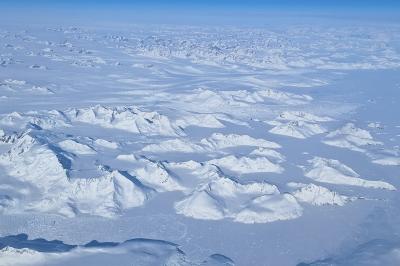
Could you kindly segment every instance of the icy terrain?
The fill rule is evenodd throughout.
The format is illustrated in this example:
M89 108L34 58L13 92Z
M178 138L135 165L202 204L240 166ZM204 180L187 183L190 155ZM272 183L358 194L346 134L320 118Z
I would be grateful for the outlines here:
M370 265L400 265L400 118L400 25L285 25L255 28L192 26L154 26L132 25L122 28L85 27L50 25L5 25L0 25L0 265L111 265L208 265Z

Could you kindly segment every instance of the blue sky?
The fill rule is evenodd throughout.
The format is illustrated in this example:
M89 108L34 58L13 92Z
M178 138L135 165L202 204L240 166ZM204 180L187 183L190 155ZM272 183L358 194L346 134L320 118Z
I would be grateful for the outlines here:
M233 9L237 8L256 9L300 9L361 9L382 10L387 9L400 8L400 0L200 0L198 1L182 0L98 0L0 0L1 6L18 7L61 7L88 7L92 8L113 7L129 7L133 8L138 7L189 8L196 8L200 7L206 9L218 8Z
M109 22L123 21L143 23L211 23L216 24L220 23L231 24L263 24L268 18L277 17L288 17L292 20L296 15L317 16L321 18L333 17L347 18L368 17L369 21L376 22L383 20L400 21L400 0L200 0L196 1L184 0L62 0L0 0L0 9L7 10L0 16L0 20L6 20L10 18L15 21L30 19L35 22L46 19L50 21L63 19L67 21L79 20Z

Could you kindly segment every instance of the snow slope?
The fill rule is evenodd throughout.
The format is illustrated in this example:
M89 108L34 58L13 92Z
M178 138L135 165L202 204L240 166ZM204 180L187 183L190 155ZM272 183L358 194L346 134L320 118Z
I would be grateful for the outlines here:
M69 265L83 262L87 265L109 265L109 263L115 263L119 265L152 265L160 264L165 265L233 265L233 261L219 254L213 254L207 258L200 262L192 260L176 244L166 241L140 238L134 239L130 239L120 243L114 242L99 242L95 240L83 245L70 245L56 240L50 241L43 239L30 239L24 234L9 236L0 238L0 258L3 266L20 265Z
M319 182L337 184L357 186L371 188L378 188L390 190L397 190L394 186L386 182L382 181L372 181L360 178L358 174L354 170L338 161L338 160L316 157L310 160L309 159L310 167L304 168L305 176Z

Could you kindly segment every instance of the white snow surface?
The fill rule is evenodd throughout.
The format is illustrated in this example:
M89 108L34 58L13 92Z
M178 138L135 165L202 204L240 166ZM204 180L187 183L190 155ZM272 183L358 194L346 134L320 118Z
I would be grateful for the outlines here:
M59 142L58 145L60 148L69 152L82 155L89 155L94 154L97 152L92 148L87 145L83 144L82 144L74 140L66 140Z
M228 178L221 177L201 186L181 201L174 204L177 212L186 216L202 219L218 220L226 218L230 218L237 222L246 223L263 223L298 218L302 213L302 209L293 196L286 194L281 194L275 186L264 183L259 183L241 184Z
M283 168L279 165L273 163L265 157L249 158L251 157L237 157L233 155L228 156L217 159L210 160L208 163L216 165L234 172L241 173L253 173L270 172L279 173L283 172Z
M351 200L350 198L339 194L324 187L313 184L300 184L300 188L292 193L292 194L298 201L303 202L318 206L329 205L335 205L342 206Z
M376 265L397 265L400 232L399 179L399 123L396 116L399 104L400 29L395 21L374 25L373 21L331 21L312 18L313 23L273 22L276 18L265 16L272 22L249 27L242 25L226 27L214 26L114 24L85 26L69 18L60 23L27 23L16 18L13 23L0 23L0 265L179 265L259 265L267 262L273 265L294 265L303 262L359 265L367 261L377 261ZM64 243L78 246L70 250L62 250ZM12 238L8 238L26 232L27 239ZM91 247L83 245L93 240L102 242ZM0 22L10 15L4 11Z
M326 183L346 185L357 186L369 188L377 188L391 190L397 190L394 186L389 183L382 181L368 180L360 178L359 174L349 167L337 160L318 157L312 158L314 159L309 160L310 166L305 168L305 176L319 182Z
M29 246L30 243L31 248L19 248L8 246L0 249L0 259L3 266L26 265L69 265L78 263L82 261L89 265L107 265L111 262L121 266L126 265L142 265L144 266L157 265L234 265L230 259L218 254L214 254L200 261L193 260L180 249L178 245L167 241L140 238L127 240L121 243L103 243L94 241L82 246L75 246L52 242L41 239L37 240L19 240L20 235L14 237L16 238L11 245L25 245ZM39 246L43 245L50 250L59 248L60 252L36 250L36 242Z
M243 135L231 134L226 135L219 133L214 133L208 138L202 139L201 142L205 146L216 150L228 148L240 146L252 146L264 148L269 148L276 149L281 147L280 145L274 142L269 141L262 139L257 139L247 135Z
M382 143L374 140L371 134L366 130L358 128L352 123L347 123L343 127L328 134L323 142L328 145L339 147L361 152L365 151L365 147L377 145L381 145Z
M306 122L299 120L301 121L292 121L283 123L275 121L273 123L274 127L268 132L275 134L287 136L300 139L305 139L314 135L319 134L326 132L326 128L325 130L321 125Z
M154 135L173 136L181 134L180 130L175 128L167 117L156 112L150 112L142 111L134 107L109 108L98 105L91 108L72 109L66 111L66 114L71 121L76 121L95 125L99 125L106 128L114 128L124 130L135 133L142 134Z

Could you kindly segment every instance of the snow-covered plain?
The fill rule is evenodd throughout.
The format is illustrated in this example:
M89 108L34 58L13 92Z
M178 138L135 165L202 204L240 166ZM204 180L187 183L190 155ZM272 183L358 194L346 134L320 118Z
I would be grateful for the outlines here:
M0 265L112 265L205 265L362 265L373 258L377 265L400 265L400 204L400 121L398 117L400 102L400 26L394 24L373 26L368 24L285 25L254 28L194 26L154 26L130 25L122 29L63 25L11 25L4 23L0 28Z

